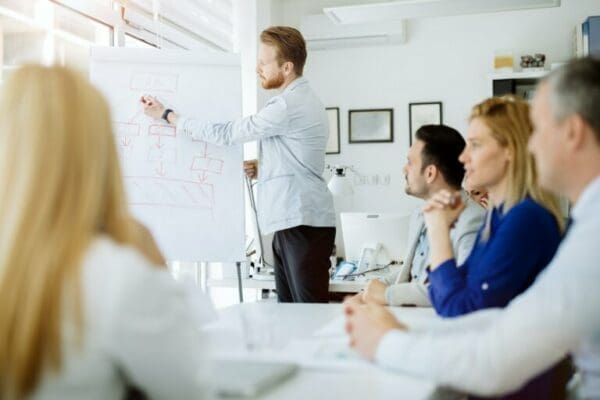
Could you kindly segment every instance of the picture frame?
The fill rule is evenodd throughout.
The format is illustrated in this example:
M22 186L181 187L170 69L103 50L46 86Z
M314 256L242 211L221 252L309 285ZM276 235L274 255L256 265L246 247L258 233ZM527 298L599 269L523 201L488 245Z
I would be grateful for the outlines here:
M414 103L409 103L409 147L413 144L416 131L423 125L434 124L438 125L443 123L442 102L418 102Z
M328 141L326 147L326 154L340 154L340 114L339 107L327 107L326 110L328 118L329 126L329 136Z
M384 108L380 109L355 109L349 110L348 118L349 124L349 143L378 143L393 142L394 137L393 124L394 121L393 108Z

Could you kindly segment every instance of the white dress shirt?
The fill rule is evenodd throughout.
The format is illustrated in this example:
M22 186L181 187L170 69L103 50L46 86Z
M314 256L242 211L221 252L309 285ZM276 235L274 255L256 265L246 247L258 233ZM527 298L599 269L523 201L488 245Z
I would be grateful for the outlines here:
M305 78L299 77L290 83L281 94L272 97L257 114L234 121L222 123L214 123L182 116L177 122L177 132L192 138L219 145L230 145L259 140L260 163L258 171L257 198L259 224L264 234L302 225L318 227L335 227L335 215L332 196L323 177L326 144L329 134L327 117L325 108L311 88Z
M84 259L81 271L81 288L84 329L80 347L77 341L72 320L65 313L65 321L62 326L62 369L58 372L46 371L32 398L57 400L82 399L90 400L123 399L127 385L137 386L152 399L193 399L205 397L206 369L204 352L198 327L201 312L195 307L194 300L183 286L174 281L167 269L161 269L153 266L135 250L117 244L107 237L100 237L92 245ZM65 299L65 310L71 310L72 302Z
M478 395L497 395L514 391L571 352L582 377L577 394L578 398L600 398L600 248L598 240L600 236L600 177L589 184L572 211L573 225L552 261L528 290L516 298L503 310L486 310L456 319L439 321L435 324L405 332L393 330L384 336L378 347L375 358L378 364L398 371L432 379L440 384Z

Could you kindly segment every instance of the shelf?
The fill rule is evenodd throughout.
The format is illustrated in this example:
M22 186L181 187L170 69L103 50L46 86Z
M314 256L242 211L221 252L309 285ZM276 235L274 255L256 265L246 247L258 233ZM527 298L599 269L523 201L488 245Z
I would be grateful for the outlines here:
M551 71L543 69L545 70L526 71L505 72L493 73L488 76L492 80L515 79L538 79L544 77Z

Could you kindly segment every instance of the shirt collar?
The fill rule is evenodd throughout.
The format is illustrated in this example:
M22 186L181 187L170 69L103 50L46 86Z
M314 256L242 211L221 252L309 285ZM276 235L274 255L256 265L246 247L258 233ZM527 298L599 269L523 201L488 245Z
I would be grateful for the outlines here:
M307 79L301 75L294 80L284 89L284 93L290 91L294 90L297 86L301 85L299 84L307 83Z
M578 219L586 214L588 210L593 209L595 203L600 201L600 177L596 177L592 182L587 185L574 206L571 214L574 220L578 220Z

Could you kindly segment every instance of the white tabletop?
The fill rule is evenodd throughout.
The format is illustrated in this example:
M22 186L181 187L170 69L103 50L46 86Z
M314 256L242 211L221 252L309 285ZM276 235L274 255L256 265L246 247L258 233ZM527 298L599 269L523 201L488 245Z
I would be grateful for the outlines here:
M242 358L291 361L300 363L301 371L291 379L264 394L260 399L313 399L330 398L342 396L346 399L390 399L394 398L421 399L429 398L435 391L435 383L411 377L388 372L361 359L355 355L349 359L336 359L331 362L325 358L316 358L308 350L304 350L304 354L297 351L304 349L304 342L317 343L322 340L328 341L339 332L339 337L334 340L343 340L343 321L341 304L282 304L263 302L242 304L227 308L221 311L219 321L205 327L209 349L213 358ZM401 316L404 321L437 318L431 309L403 308L395 308L394 313ZM246 338L258 327L267 337L258 350L251 351L246 348ZM318 330L327 337L313 336ZM321 329L327 325L327 330Z
M366 279L351 281L339 280L329 280L329 292L346 293L357 293L365 287L368 281ZM275 290L275 283L274 279L266 279L242 278L242 285L244 289L260 289ZM238 284L237 278L233 277L226 278L222 278L218 279L212 278L207 281L207 286L212 287L217 287L236 288Z

